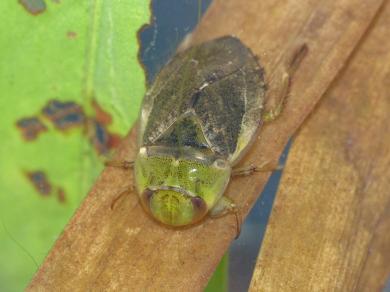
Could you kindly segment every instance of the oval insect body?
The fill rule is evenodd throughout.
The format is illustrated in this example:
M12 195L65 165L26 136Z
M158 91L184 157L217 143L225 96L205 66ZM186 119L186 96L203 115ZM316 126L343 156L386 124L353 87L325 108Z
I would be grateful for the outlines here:
M155 219L167 225L180 226L196 223L217 206L230 179L231 169L240 159L250 144L260 124L265 90L263 71L253 54L236 38L228 36L198 45L176 55L161 71L145 97L142 105L138 137L139 151L135 163L135 173L136 187L143 206Z
M135 165L135 175L137 190L141 197L141 201L145 209L158 220L168 225L177 226L187 225L198 221L204 217L209 209L215 204L217 199L222 195L229 180L231 170L229 164L222 167L216 163L213 156L204 156L190 148L178 150L156 146L150 146L141 150L137 157Z

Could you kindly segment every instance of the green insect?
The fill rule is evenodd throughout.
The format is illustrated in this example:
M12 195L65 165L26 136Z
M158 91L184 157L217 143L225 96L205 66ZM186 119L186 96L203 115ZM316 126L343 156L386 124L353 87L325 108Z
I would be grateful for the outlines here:
M208 216L217 217L233 212L238 220L236 205L228 198L224 196L224 192L232 176L249 174L258 171L270 169L266 167L235 168L237 164L250 146L262 122L275 118L280 111L282 103L273 111L263 113L266 88L263 69L252 52L236 37L226 36L190 48L177 54L161 71L145 96L140 113L138 136L139 151L134 162L110 162L111 166L134 167L135 185L143 207L153 218L164 224L177 227L196 223Z

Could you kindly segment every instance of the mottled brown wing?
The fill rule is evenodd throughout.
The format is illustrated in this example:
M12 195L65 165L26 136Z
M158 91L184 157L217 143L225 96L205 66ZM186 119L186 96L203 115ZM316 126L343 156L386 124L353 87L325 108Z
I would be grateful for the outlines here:
M175 56L161 71L145 97L141 113L140 136L140 145L161 145L174 146L172 140L180 146L203 145L207 140L207 145L212 151L234 163L241 155L252 139L260 123L264 98L265 86L263 78L263 71L253 54L236 38L228 36L195 46ZM178 128L182 134L186 130L187 124L194 133L202 132L204 136L201 140L198 135L183 135L177 138ZM190 121L184 117L190 117Z

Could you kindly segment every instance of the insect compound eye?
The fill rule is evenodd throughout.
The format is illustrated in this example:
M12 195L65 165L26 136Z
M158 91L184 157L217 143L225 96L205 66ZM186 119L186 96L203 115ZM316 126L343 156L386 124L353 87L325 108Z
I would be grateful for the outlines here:
M191 200L193 207L194 212L194 216L193 220L194 222L199 220L203 218L206 215L207 211L207 205L205 201L200 197L196 196L198 197L192 197Z
M148 209L146 210L150 211L150 202L152 197L154 193L154 191L153 191L148 188L146 188L143 192L141 198L141 202L145 209Z

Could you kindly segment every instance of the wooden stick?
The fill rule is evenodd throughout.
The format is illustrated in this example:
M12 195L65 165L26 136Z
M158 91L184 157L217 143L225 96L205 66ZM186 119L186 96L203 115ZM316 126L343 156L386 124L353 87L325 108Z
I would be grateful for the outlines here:
M388 36L390 24L390 2L389 2L340 77L328 92L318 109L304 126L295 140L289 155L260 254L251 284L251 291L382 291L390 273L390 100L389 95L390 75L390 40Z
M142 209L135 194L131 195L112 212L109 207L112 200L124 186L129 185L132 177L129 173L113 168L106 168L68 225L28 287L30 291L44 290L83 291L116 291L121 290L144 291L200 291L207 283L214 270L236 233L235 219L230 216L218 219L209 219L198 225L184 230L172 230L159 225L148 217ZM288 140L310 112L342 67L366 30L383 0L342 0L336 1L294 0L286 1L264 0L253 1L229 0L215 0L194 36L192 42L199 42L219 36L232 34L237 36L258 55L265 69L270 88L269 94L270 104L278 89L285 62L292 52L303 43L308 44L308 53L296 72L292 81L291 92L285 110L277 121L264 127L253 147L242 163L258 165L265 160L277 160ZM253 176L236 179L229 186L227 194L237 202L244 216L248 213L267 181L269 174L258 174ZM119 150L116 159L133 160L136 152L134 129L125 140Z

